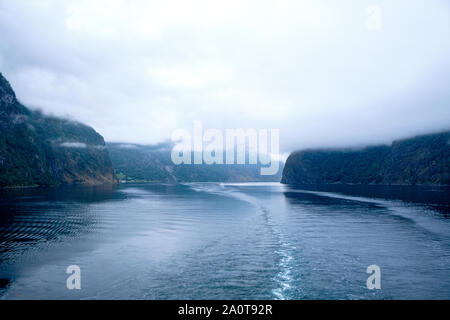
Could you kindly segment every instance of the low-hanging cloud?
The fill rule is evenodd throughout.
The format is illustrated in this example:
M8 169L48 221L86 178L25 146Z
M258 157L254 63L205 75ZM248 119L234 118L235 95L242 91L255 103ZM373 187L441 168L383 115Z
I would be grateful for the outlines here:
M62 142L64 143L60 143L61 148L62 147L71 148L80 148L82 149L87 148L87 144L86 143L78 142Z
M38 1L6 1L0 1L0 69L11 82L20 100L30 107L38 107L49 113L70 117L91 125L109 141L136 143L157 143L169 139L173 130L180 128L190 128L195 120L203 121L205 128L280 128L281 152L310 147L347 146L389 142L394 139L448 128L450 123L450 92L448 88L450 69L450 4L446 1L367 1L363 0L325 1L209 1L127 1L123 0L81 1L44 0ZM380 30L368 29L369 7L374 5L380 8Z

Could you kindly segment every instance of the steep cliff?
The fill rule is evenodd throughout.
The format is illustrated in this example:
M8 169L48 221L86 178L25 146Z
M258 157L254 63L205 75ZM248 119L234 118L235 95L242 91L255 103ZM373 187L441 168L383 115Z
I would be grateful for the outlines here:
M116 183L114 172L103 137L90 127L74 121L46 116L39 112L30 110L25 107L18 101L14 92L7 80L0 74L0 187L17 186L76 184L98 185Z
M335 183L348 184L374 184L397 185L450 185L450 131L435 134L425 135L393 142L391 146L384 146L370 147L359 150L305 150L292 153L288 158L284 168L281 182L287 184L331 184Z

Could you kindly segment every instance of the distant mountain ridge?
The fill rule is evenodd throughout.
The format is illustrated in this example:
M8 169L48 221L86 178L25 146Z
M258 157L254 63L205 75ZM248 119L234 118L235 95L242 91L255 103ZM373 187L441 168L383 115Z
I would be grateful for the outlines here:
M285 184L373 184L396 185L450 185L450 131L418 136L411 138L394 141L391 146L379 146L369 147L359 150L318 149L293 152L287 159L283 172L281 182Z
M245 182L268 181L280 181L282 169L282 163L280 163L280 169L276 175L268 175L264 176L260 174L260 165L240 164L214 164L210 165L206 164L185 164L175 165L171 159L171 150L173 146L169 143L163 143L156 145L145 145L118 143L106 143L118 178L123 182L167 182L171 183L178 182Z
M74 184L96 185L105 184L113 184L117 182L112 165L103 137L92 128L80 123L69 120L46 116L39 112L30 110L20 103L8 81L0 74L0 187L23 186Z

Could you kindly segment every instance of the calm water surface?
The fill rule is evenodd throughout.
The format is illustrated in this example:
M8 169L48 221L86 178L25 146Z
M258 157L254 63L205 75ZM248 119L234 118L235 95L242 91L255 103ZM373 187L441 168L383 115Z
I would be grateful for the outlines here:
M357 186L288 187L277 183L231 184L208 183L170 185L122 185L116 188L80 188L35 189L0 191L0 299L398 299L450 299L450 190L446 188ZM381 290L367 290L366 285L366 268L373 263L381 267ZM66 267L77 264L81 269L81 290L67 290L66 285Z

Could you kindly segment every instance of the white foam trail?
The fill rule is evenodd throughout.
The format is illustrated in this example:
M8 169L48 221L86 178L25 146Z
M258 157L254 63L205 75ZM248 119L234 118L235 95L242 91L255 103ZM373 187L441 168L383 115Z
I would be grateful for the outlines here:
M262 204L260 200L245 193L228 188L226 187L241 186L281 186L281 183L227 183L213 184L209 183L207 184L187 184L194 190L200 192L204 192L223 195L223 196L232 197L246 202L256 207L261 211L264 222L270 229L272 234L278 243L278 248L274 252L278 257L279 261L278 264L279 271L274 279L278 286L272 290L272 293L275 297L275 299L285 300L289 298L288 292L292 289L293 276L292 272L294 261L293 251L297 248L287 241L285 236L281 231L279 227L274 223L269 210Z

